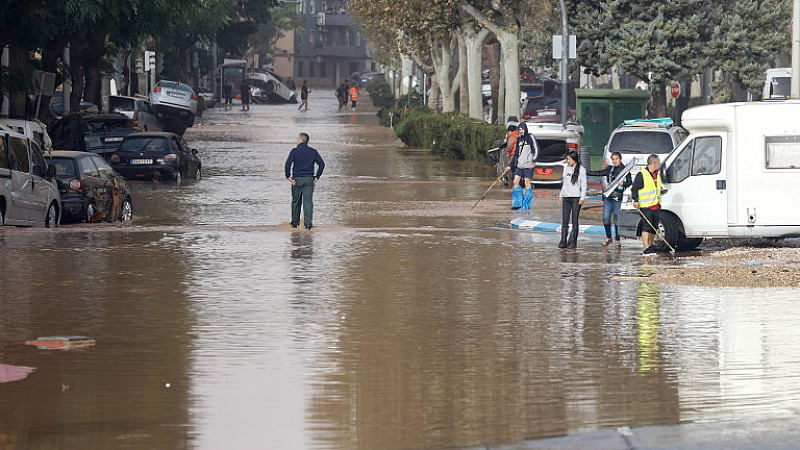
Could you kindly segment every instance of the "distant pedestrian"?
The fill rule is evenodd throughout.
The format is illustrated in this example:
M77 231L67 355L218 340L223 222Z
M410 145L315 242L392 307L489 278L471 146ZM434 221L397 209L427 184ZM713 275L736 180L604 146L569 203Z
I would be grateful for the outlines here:
M226 111L232 107L233 88L233 84L230 80L223 85L223 94L224 104L223 106Z
M359 91L356 83L350 88L349 93L349 95L351 103L351 109L354 110L356 109L357 105Z
M311 229L313 225L313 194L315 186L324 171L325 163L317 150L308 146L309 135L305 133L300 133L297 140L297 146L291 150L285 164L285 175L291 184L292 199L291 208L292 212L291 225L294 229L299 226L301 207L303 211L305 229ZM315 175L314 170L315 163L317 167Z
M577 244L580 211L585 199L587 191L586 170L581 166L579 157L576 151L569 151L566 158L567 166L564 170L561 190L559 194L559 203L562 204L562 214L561 239L558 245L559 248L575 248Z
M524 122L520 122L517 128L518 135L514 153L506 169L510 171L512 167L515 167L512 185L512 210L522 209L523 210L530 210L532 203L532 181L535 165L539 155L539 149L535 138L528 133L527 126ZM524 180L525 187L524 191L520 184Z
M249 111L250 105L250 99L251 87L246 81L242 81L239 87L240 91L242 106L242 111Z
M301 102L299 107L298 110L303 109L301 108L305 107L306 112L308 108L308 96L310 91L308 89L307 84L307 80L304 80L301 89Z
M634 179L631 192L634 202L633 206L638 209L643 217L641 237L644 249L643 254L647 255L658 252L653 246L660 218L662 182L659 169L660 167L660 160L658 154L650 154L647 159L647 167L639 172Z
M608 195L603 197L603 223L605 230L606 238L601 245L606 246L612 242L611 225L612 216L616 228L615 239L615 244L617 247L621 246L619 230L618 216L622 203L623 193L626 188L632 185L632 177L629 173L622 180L618 181L615 189ZM604 176L609 184L617 178L624 168L621 162L621 155L618 151L611 154L611 164L601 170L595 171L586 171L589 176Z
M336 95L338 102L338 108L340 112L347 103L347 99L348 91L347 86L343 81L336 91Z

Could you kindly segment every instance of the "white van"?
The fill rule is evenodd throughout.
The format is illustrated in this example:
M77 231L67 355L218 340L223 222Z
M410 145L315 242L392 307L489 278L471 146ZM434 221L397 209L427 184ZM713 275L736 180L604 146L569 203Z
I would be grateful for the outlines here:
M0 127L8 131L13 131L24 135L31 139L39 145L43 151L47 151L52 150L53 146L50 136L46 130L46 126L41 122L37 120L32 121L20 119L14 119L2 118L0 121Z
M686 140L663 160L661 169L663 184L661 227L665 238L674 247L684 250L694 249L705 238L755 238L760 237L783 238L800 236L800 212L791 201L800 183L800 104L799 100L719 104L694 107L683 112L682 124L690 133ZM627 237L635 237L640 234L639 213L634 210L622 210L620 234Z
M55 170L49 168L43 156L40 146L34 141L22 134L0 128L0 225L57 227L59 223L61 208L59 193L54 180Z

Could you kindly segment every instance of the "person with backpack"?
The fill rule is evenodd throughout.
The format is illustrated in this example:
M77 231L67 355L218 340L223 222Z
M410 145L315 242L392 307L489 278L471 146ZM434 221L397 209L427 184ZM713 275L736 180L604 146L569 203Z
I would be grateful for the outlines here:
M576 248L579 228L578 222L580 211L586 197L587 190L586 171L580 164L580 159L576 151L569 151L566 158L567 166L564 170L561 190L559 194L559 202L562 206L562 216L561 239L558 245L559 248Z
M602 246L607 246L612 242L611 225L612 216L616 228L615 241L615 246L620 247L621 245L618 220L618 216L622 203L623 193L626 188L632 185L632 176L628 173L624 178L617 183L617 187L607 196L603 196L603 212L602 217L606 235L606 239L603 241ZM606 177L607 183L612 183L624 169L622 163L622 155L618 152L611 153L611 164L601 170L593 171L586 171L589 176L601 176Z
M514 176L512 184L512 210L530 210L532 203L532 183L533 173L539 153L538 145L535 138L528 133L527 126L524 122L520 122L517 128L518 135L513 157L506 168L508 172L514 167ZM524 179L525 187L524 191L520 184Z

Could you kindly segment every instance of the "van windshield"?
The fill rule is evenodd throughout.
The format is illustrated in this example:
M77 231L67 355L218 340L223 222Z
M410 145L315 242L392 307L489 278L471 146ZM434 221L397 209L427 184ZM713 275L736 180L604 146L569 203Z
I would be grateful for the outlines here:
M653 153L660 154L665 154L670 152L673 148L672 138L668 132L658 131L633 131L629 132L619 132L615 133L609 145L609 152L613 152L640 154L649 154Z

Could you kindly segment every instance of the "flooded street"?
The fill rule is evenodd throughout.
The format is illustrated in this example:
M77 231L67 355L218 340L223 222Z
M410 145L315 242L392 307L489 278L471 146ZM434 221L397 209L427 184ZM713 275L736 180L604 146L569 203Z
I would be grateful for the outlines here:
M800 418L800 349L796 344L800 314L796 289L719 288L662 285L635 278L668 258L642 259L638 242L627 242L619 252L600 249L600 237L580 237L577 250L557 250L557 234L508 229L510 219L523 216L506 209L509 192L497 189L474 212L469 209L492 182L492 171L474 162L440 160L420 150L404 149L391 130L379 126L373 108L338 113L333 92L314 90L308 112L299 112L296 105L254 105L250 111L210 109L184 137L203 159L203 179L183 184L133 182L134 221L124 224L63 225L56 230L1 227L0 363L36 368L25 380L0 383L0 450L20 449L433 449L487 446L615 428ZM316 188L314 230L290 229L290 188L282 173L285 158L302 130L326 160L325 173ZM97 346L69 351L36 349L24 341L51 335L84 335L96 340ZM552 189L538 189L531 218L554 221L560 216Z

